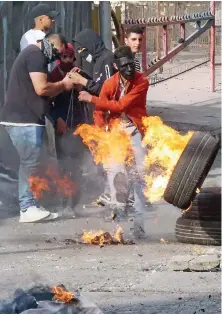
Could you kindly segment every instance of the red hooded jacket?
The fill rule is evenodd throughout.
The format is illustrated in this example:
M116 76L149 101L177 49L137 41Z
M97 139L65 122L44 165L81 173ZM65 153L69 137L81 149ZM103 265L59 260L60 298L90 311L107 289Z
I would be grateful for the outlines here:
M133 123L139 130L141 134L143 134L142 125L142 117L147 116L146 109L146 97L149 85L148 79L141 73L136 72L134 79L131 81L129 81L126 87L124 96L119 100L120 91L120 76L118 72L104 82L104 83L101 91L99 97L92 96L92 103L95 104L94 119L95 125L102 127L107 124L106 117L108 110L110 112L108 119L111 124L112 120L120 117L121 114L124 113L131 119Z

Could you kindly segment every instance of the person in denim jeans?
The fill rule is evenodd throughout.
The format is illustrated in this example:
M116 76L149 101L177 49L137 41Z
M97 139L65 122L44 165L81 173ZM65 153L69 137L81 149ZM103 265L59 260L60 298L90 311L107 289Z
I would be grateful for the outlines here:
M39 165L45 130L45 117L49 110L49 96L53 97L66 90L71 90L73 85L70 79L66 76L62 81L55 83L48 82L48 64L56 59L63 46L62 36L55 34L50 34L34 45L30 45L21 52L16 59L11 69L5 103L3 108L1 120L0 124L5 127L20 158L19 179L20 222L34 222L47 219L54 219L58 217L58 214L50 212L39 206L30 189L29 181L29 177L35 175Z
M148 79L143 76L143 74L136 72L135 68L134 57L129 46L121 46L114 52L114 62L119 72L115 74L109 79L105 81L99 97L93 96L84 91L80 92L79 101L87 101L95 105L94 120L95 124L100 127L105 129L112 127L112 123L119 118L122 127L130 136L134 155L135 165L133 179L133 186L135 202L134 234L137 239L145 236L143 221L145 205L145 197L143 191L143 183L144 161L145 153L142 144L143 129L142 118L147 116L146 109L146 97L149 85ZM111 191L113 191L113 186L116 190L115 197L118 202L121 197L127 197L127 177L123 171L116 169L116 165L109 164L108 173ZM109 113L107 125L107 112Z
M30 187L28 179L30 176L34 176L37 173L40 161L41 152L43 147L43 140L44 136L45 128L44 126L15 126L5 126L6 129L18 153L20 158L19 177L19 200L21 209L25 209L34 206L39 206L33 196L32 192L30 191Z

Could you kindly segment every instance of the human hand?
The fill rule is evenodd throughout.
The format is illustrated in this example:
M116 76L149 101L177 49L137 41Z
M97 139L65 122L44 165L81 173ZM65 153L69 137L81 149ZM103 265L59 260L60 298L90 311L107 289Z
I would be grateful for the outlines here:
M82 91L80 92L78 97L79 101L87 102L91 102L92 98L92 95L85 91Z
M71 80L73 84L80 84L84 86L86 86L87 82L87 79L86 79L78 73L76 72L69 72L68 75Z
M73 83L71 79L70 79L68 75L66 75L62 81L64 85L65 90L68 91L72 89L73 87Z
M70 72L74 72L72 73L78 72L78 73L82 70L80 68L76 67L73 68L73 70L72 68Z
M57 119L56 126L56 132L61 135L64 135L69 129L65 121L61 118L61 117Z

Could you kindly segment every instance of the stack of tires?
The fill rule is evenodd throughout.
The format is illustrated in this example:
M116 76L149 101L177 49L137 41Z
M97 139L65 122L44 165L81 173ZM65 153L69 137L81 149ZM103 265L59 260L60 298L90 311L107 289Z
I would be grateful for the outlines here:
M182 214L182 217L178 218L176 224L175 233L176 237L179 242L198 244L205 245L221 245L221 188L214 187L216 188L203 188L194 200L190 209Z
M189 209L177 220L175 232L178 241L188 243L208 245L221 245L221 188L210 188L200 189L213 163L220 148L220 140L209 133L195 132L188 143L176 165L170 179L164 194L164 199L169 203L184 210Z

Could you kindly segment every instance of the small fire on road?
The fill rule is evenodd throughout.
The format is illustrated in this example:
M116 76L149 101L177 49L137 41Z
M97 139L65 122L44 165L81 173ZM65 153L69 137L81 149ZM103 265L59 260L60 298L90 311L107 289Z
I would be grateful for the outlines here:
M82 236L82 239L84 243L98 245L101 247L108 245L115 244L113 245L122 244L133 244L133 242L128 240L124 240L123 235L123 230L121 226L117 226L117 228L114 234L109 233L111 232L107 232L101 231L103 230L92 232L94 231L86 232L85 230Z
M77 300L77 299L72 293L68 291L62 286L53 286L52 289L52 293L54 293L53 301L54 300L60 301L65 303L69 303L75 300Z

